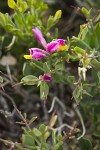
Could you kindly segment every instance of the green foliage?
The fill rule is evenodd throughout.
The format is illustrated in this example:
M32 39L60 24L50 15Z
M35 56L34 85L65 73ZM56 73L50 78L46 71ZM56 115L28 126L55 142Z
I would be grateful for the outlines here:
M39 79L36 77L32 75L28 75L28 76L22 78L21 82L25 85L34 85L38 83Z
M8 6L13 9L16 9L17 6L14 0L8 0Z
M47 83L46 82L42 82L40 85L40 96L42 100L46 100L49 93L49 87Z
M37 128L33 128L30 130L25 128L24 131L25 131L21 138L22 142L22 144L18 143L15 143L15 147L19 150L25 149L29 150L34 149L51 150L50 145L47 144L47 141L50 136L53 135L52 138L52 150L61 150L62 148L63 142L64 144L62 136L60 134L57 138L56 133L56 129L51 128L53 129L50 128L53 127L55 123L53 120L55 120L56 116L53 116L53 117L50 122L48 126L47 126L43 124L42 124ZM53 142L54 141L56 142Z
M88 150L93 150L93 147L91 143L88 139L82 138L79 140L79 142L81 150L85 150L83 149Z
M98 127L99 120L97 120L98 111L100 106L100 104L98 101L97 103L93 101L93 97L96 96L98 97L100 88L100 27L100 23L97 15L93 20L91 16L92 12L91 8L89 11L85 8L80 9L86 17L88 23L80 26L80 31L77 37L74 36L70 39L66 39L64 46L60 43L54 53L47 51L47 47L42 49L46 49L45 50L46 57L40 60L36 59L32 59L24 63L25 59L21 61L24 62L23 69L23 75L26 76L21 79L21 83L24 85L34 85L40 88L40 98L44 100L48 99L50 83L52 82L64 84L68 84L74 92L72 96L75 100L78 105L82 99L86 96L91 101L86 103L85 104L83 114L85 114L86 108L93 111L90 115L94 126L93 128L95 132L92 138L100 139L100 134L97 134L98 129L95 127ZM48 8L46 4L41 0L29 0L25 1L21 0L13 1L15 0L8 0L8 5L13 11L12 15L0 13L0 27L5 30L8 34L3 37L5 38L0 38L1 45L6 46L10 50L14 49L14 48L19 50L15 53L18 59L28 52L20 50L26 50L37 45L37 42L32 32L32 26L37 26L45 36L47 41L50 42L54 41L54 37L57 36L51 37L49 31L60 19L62 14L61 10L57 11L54 16L50 16L47 21L44 20L45 12ZM32 149L51 150L50 145L48 145L48 138L51 138L51 144L52 150L63 150L64 140L68 138L68 140L72 138L71 134L57 135L57 129L53 127L55 124L57 119L57 115L54 115L47 126L42 124L38 127L34 127L30 128L27 124L27 123L24 117L24 123L26 123L27 128L24 128L24 133L21 138L22 143L14 143L14 146L19 150L30 150ZM79 142L79 147L83 150L93 150L93 142L85 138L81 138L78 142ZM75 75L68 70L67 71L66 63L74 63L76 62L78 63L77 70L77 74ZM90 68L91 70L91 74L92 82L88 81L87 73ZM8 46L4 44L7 38L12 40ZM33 117L28 123L28 125L32 124L37 117ZM3 79L0 75L0 84L3 84ZM1 141L9 144L6 140ZM45 80L45 75L48 77Z
M50 16L47 23L47 30L50 30L51 27L55 25L53 24L56 24L59 20L61 18L62 12L61 10L58 10L55 14L54 16Z

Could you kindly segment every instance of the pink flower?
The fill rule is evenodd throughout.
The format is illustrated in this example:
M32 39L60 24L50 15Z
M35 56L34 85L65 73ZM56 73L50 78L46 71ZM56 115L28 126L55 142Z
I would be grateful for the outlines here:
M39 43L43 46L46 51L43 50L38 48L31 48L29 49L30 53L30 55L24 55L24 58L29 59L33 59L31 58L38 60L42 59L46 57L46 53L49 52L47 53L52 53L58 50L58 51L62 51L66 49L65 40L61 39L58 39L53 41L49 43L47 43L43 36L42 32L36 27L33 27L32 30Z
M58 39L47 44L45 39L44 38L42 33L37 27L33 27L32 30L35 36L39 42L45 49L47 52L52 53L60 49L60 48L65 49L66 48L65 45L65 40L61 39Z
M44 74L43 77L44 81L49 82L53 79L52 78L50 74Z
M35 36L40 44L45 48L46 48L47 44L45 39L44 38L42 33L37 27L33 27L32 30L33 31Z
M52 78L50 74L43 74L45 75L41 75L40 74L39 79L45 81L45 82L49 82L53 79Z
M29 48L30 54L31 55L33 59L39 60L46 57L46 52L38 48L31 48L30 50Z

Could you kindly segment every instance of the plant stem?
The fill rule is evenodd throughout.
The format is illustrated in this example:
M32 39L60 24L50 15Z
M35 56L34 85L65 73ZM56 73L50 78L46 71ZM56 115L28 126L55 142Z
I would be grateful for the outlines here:
M13 106L23 121L28 129L29 129L30 132L31 130L31 129L25 118L23 116L19 110L18 110L16 105L12 98L7 94L1 90L0 89L0 93L10 100L13 105Z

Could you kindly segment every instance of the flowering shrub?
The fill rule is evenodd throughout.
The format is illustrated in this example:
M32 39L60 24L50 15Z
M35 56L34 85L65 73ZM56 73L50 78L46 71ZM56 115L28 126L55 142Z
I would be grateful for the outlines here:
M79 65L78 70L79 79L78 83L75 83L75 80L73 81L77 86L73 93L73 97L74 97L77 103L82 99L82 95L84 94L88 94L89 95L84 88L84 81L86 81L86 73L88 69L92 68L92 66L99 68L99 61L96 59L98 51L97 52L98 48L97 46L94 42L94 44L92 47L90 46L88 40L86 43L85 41L90 31L92 35L92 30L99 30L100 26L99 27L99 23L97 23L96 27L92 27L95 29L91 29L91 25L93 26L93 24L90 19L90 24L88 24L84 25L84 29L79 33L78 37L72 37L72 39L70 41L66 41L67 44L65 44L65 40L63 39L57 39L47 44L41 32L37 27L33 27L32 31L33 31L35 36L40 43L44 48L46 50L44 50L37 48L31 48L29 49L30 53L30 55L25 55L23 56L27 59L36 60L36 61L44 59L44 61L41 61L41 69L40 66L37 66L37 68L39 68L43 71L44 75L45 73L49 74L50 77L51 75L54 80L58 79L53 77L56 76L59 71L64 71L64 62L68 62L71 60L76 59L76 61L79 61ZM45 80L41 82L41 78L38 79L38 81L36 79L36 77L30 78L30 75L25 77L20 81L24 84L28 85L33 83L33 85L36 84L40 86L40 93L41 99L46 99L49 92L49 88L46 82L43 82L47 80ZM65 83L67 78L66 73L66 69L64 75L65 76L60 75L65 81ZM97 34L97 37L94 37L97 39L96 42L99 42L99 37ZM58 64L62 64L63 66L63 67L59 68L56 68L60 65ZM69 51L70 47L72 49ZM88 25L89 27L90 29L88 29ZM84 8L83 11L84 13ZM89 13L88 11L87 14ZM72 46L67 46L70 45ZM50 79L51 81L51 76Z
M84 8L81 8L81 12L84 14L87 19L87 23L80 26L80 31L77 37L73 36L72 38L63 39L54 35L52 38L48 33L51 27L57 23L61 16L61 10L57 11L54 16L50 16L48 20L46 25L43 24L43 16L39 14L43 11L47 9L47 5L42 2L42 0L38 0L38 2L34 0L29 0L25 1L19 0L16 2L13 0L8 0L8 6L14 10L14 14L12 18L7 14L0 13L0 26L8 32L13 34L12 40L8 48L9 49L15 44L21 43L22 48L24 44L26 51L22 52L21 57L23 56L27 61L28 66L24 62L23 72L24 76L21 80L21 84L26 85L35 85L40 88L40 97L42 101L48 99L50 83L52 82L65 84L69 84L73 91L72 97L75 101L76 104L79 104L82 99L87 95L87 98L93 94L89 92L88 87L92 87L96 89L95 95L99 95L100 83L100 51L99 53L100 47L100 22L97 16L91 19L91 11L93 10L88 10ZM27 120L18 110L15 105L15 108L21 117L23 122L26 126L24 129L24 133L21 138L22 142L20 143L13 142L0 139L3 142L7 144L12 146L11 149L15 148L20 150L24 149L31 150L31 149L44 150L52 149L53 150L64 150L64 144L68 140L75 138L78 135L76 139L77 144L77 140L83 150L85 144L87 150L89 149L93 149L91 142L83 137L85 133L84 124L82 118L78 109L76 107L76 111L81 121L82 127L83 127L83 131L82 135L79 134L80 130L78 128L67 125L67 127L71 130L67 133L61 134L58 132L60 128L63 128L63 125L59 128L54 127L57 119L57 116L53 114L50 121L48 125L41 124L38 128L30 127L36 118L33 117L28 123ZM69 71L67 71L66 64L70 63L74 63L78 61L77 72L77 77ZM92 82L89 81L87 75L89 69L94 76ZM31 72L27 72L27 76L25 72L30 66L34 69L35 68L34 74ZM52 136L52 141L50 145L48 143L48 139ZM34 46L37 41L40 45L35 48ZM0 77L1 84L3 81L2 77ZM38 3L40 8L38 10ZM43 46L42 50L40 46Z

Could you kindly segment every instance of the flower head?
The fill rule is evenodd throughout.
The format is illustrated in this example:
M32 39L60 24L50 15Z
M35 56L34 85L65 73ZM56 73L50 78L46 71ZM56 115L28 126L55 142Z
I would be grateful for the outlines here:
M66 49L65 40L61 39L58 39L51 42L47 44L46 40L44 38L42 33L37 27L33 27L32 30L33 31L35 36L41 45L45 48L47 52L52 53L58 50L58 51L62 51Z
M56 51L62 51L66 49L66 47L65 40L61 39L59 39L52 41L49 43L47 43L43 36L42 32L38 29L40 28L34 27L33 26L32 30L39 43L44 47L45 51L41 49L37 48L33 48L29 49L30 53L30 55L24 55L24 58L29 59L33 59L31 58L38 60L39 60L46 57L46 52L51 53L52 53Z
M39 60L46 57L46 52L38 48L31 48L30 50L29 48L30 54L31 55L24 55L24 58L29 59L33 59L31 58L38 60Z
M44 81L49 82L50 82L52 78L50 74L44 74L43 77Z
M56 41L58 42L58 51L62 51L66 50L67 46L65 43L65 40L61 39L57 39Z
M41 75L40 74L39 79L45 81L45 82L49 82L53 79L52 78L50 74L43 74L45 75Z

